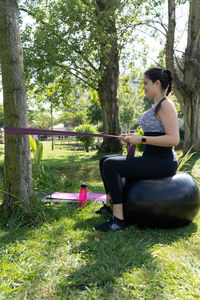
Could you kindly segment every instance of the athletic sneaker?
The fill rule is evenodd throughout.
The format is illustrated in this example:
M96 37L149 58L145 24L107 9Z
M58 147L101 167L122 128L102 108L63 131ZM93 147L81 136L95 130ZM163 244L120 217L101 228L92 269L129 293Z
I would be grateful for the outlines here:
M110 230L115 232L116 231L121 231L125 229L126 228L125 223L125 221L123 220L121 220L114 216L112 216L110 220L105 222L105 223L98 225L94 226L93 229L94 231L98 230L96 231L101 231L106 232Z
M94 212L97 214L101 214L105 215L109 216L108 215L112 216L113 212L112 214L112 210L111 207L110 207L105 204L98 210Z

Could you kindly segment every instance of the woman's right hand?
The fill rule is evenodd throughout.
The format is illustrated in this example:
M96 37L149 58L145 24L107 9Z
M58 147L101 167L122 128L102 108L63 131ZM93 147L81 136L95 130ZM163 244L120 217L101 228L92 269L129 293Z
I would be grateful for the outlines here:
M120 139L125 142L127 142L126 138L130 136L132 136L132 134L130 133L128 134L122 134L120 135Z

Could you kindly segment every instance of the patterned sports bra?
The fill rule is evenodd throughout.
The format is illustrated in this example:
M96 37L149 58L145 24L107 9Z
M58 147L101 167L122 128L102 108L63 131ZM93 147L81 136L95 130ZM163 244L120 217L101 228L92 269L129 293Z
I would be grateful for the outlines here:
M157 105L160 105L166 98L164 98L156 105L153 106L153 107L142 115L139 120L139 124L143 130L145 136L158 136L165 135L165 130L163 125L161 121L155 116L155 112ZM172 147L164 147L145 144L145 148L143 154L143 156L154 156L162 158L171 159L169 160L177 161L177 158L175 153Z
M143 132L160 132L165 133L165 130L161 122L155 115L155 110L157 105L154 105L153 107L142 115L139 120L139 124L143 130ZM159 103L161 104L166 98L163 98Z

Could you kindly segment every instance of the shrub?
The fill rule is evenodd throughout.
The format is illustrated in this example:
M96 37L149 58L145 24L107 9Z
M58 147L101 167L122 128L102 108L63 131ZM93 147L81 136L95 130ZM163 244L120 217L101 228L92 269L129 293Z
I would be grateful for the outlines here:
M136 147L138 151L144 151L144 144L137 144ZM137 134L141 136L145 135L144 134L142 128L138 127L137 130Z
M95 141L95 137L79 136L77 136L76 139L82 143L84 148L86 152L89 152L89 149L94 146ZM74 130L74 131L84 133L97 133L96 128L89 124L82 124L84 125L77 126Z

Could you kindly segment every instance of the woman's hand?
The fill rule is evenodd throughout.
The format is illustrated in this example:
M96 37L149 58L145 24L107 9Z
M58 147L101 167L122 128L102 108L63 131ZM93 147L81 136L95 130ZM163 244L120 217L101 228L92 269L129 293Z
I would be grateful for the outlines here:
M141 142L141 136L138 135L134 133L130 134L123 134L120 136L121 140L127 143L129 142L129 143L133 145L140 144Z

